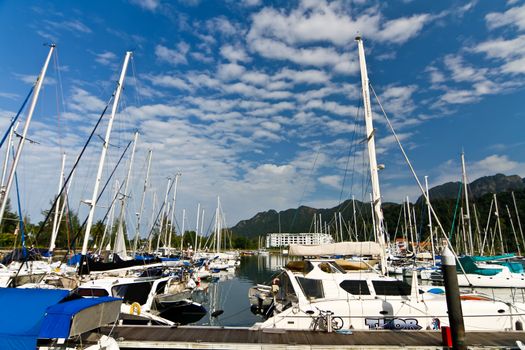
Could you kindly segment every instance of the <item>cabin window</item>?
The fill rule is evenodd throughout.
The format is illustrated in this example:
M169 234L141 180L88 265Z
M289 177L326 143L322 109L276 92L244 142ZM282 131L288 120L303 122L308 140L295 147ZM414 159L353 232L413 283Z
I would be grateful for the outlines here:
M108 292L104 289L96 288L80 288L77 290L77 294L84 297L99 297L108 296Z
M304 278L302 277L297 277L297 281L298 281L300 286L304 293L307 298L312 299L324 298L324 294L322 282L321 280Z
M410 295L411 291L411 286L404 282L399 280L393 281L382 281L372 281L373 286L377 295L389 295L393 296L398 295Z
M346 271L339 265L335 262L332 262L331 264L332 268L334 271L335 272L346 274Z
M165 287L167 283L167 281L161 281L163 282L159 282L156 289L155 293L158 294L162 294L164 291Z
M281 301L288 300L286 301L296 302L297 300L297 296L290 280L286 273L282 273L276 277L279 279L279 291L276 297L278 301L279 300Z
M340 287L346 291L347 292L353 295L370 295L370 291L368 287L367 282L362 280L346 280L340 283Z
M124 302L130 303L137 302L141 305L145 304L147 302L148 296L151 290L152 284L154 282L143 282L137 283L118 285L112 288L112 293L114 297L119 297L124 299Z

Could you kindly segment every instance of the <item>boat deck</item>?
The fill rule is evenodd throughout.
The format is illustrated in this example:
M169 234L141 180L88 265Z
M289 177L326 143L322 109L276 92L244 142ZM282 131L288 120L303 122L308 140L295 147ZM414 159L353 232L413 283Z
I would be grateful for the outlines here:
M442 349L442 337L440 332L432 331L393 331L385 330L363 331L354 331L349 334L303 331L292 331L275 329L255 330L244 328L199 327L191 326L177 327L153 326L118 326L113 329L109 328L103 328L101 334L107 334L111 332L111 336L116 339L121 349L202 349L328 349L337 347L337 349L393 349L397 348L424 349ZM519 340L525 343L525 332L508 331L510 332L468 332L466 338L468 348L518 348L515 341Z

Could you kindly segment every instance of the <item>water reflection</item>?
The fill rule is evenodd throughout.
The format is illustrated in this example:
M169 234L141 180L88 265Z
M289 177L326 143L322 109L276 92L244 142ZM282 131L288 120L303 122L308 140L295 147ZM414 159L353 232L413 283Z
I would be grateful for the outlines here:
M195 301L202 303L208 311L207 315L198 322L199 325L225 326L250 326L257 322L261 321L261 318L251 313L247 290L256 284L268 284L274 274L278 272L281 266L284 266L288 260L288 257L277 255L271 255L269 256L245 256L241 258L241 263L234 272L221 272L218 277L218 281L212 281L207 284L203 283L205 290L201 293L195 296ZM215 312L221 310L225 312L216 317L210 316Z
M202 303L208 311L207 315L198 322L199 325L225 326L250 326L263 320L258 316L254 315L250 310L250 303L248 297L248 289L257 284L269 284L273 275L279 272L280 267L284 265L291 259L287 256L275 255L267 256L246 256L241 258L241 265L233 272L221 272L216 282L203 283L204 291L195 296L195 301ZM518 290L505 288L501 289L476 288L476 291L506 301L514 301L525 302L525 289ZM403 279L411 285L411 278L400 275L396 278ZM420 285L437 285L428 281L419 281ZM219 310L225 311L215 318L210 315ZM460 288L465 292L468 288Z

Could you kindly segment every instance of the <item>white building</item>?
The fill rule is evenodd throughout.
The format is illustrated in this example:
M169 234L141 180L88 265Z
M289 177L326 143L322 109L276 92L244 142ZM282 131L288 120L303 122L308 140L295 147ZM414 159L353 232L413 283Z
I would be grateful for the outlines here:
M270 233L266 235L266 248L279 247L283 247L288 246L291 244L309 245L313 245L326 244L333 243L333 239L330 234L322 233Z

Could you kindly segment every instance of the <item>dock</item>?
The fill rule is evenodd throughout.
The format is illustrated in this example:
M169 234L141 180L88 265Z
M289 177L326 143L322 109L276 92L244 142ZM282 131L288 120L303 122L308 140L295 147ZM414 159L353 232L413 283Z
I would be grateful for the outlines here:
M315 331L295 331L276 329L253 330L245 327L208 327L186 326L175 327L155 326L115 326L101 329L101 334L110 334L118 343L120 349L245 349L249 350L268 349L351 349L443 349L441 332L435 331L393 331L389 330L351 331L346 334ZM472 349L519 349L516 340L525 343L525 332L519 331L495 332L483 332L467 332L466 339L468 347Z

